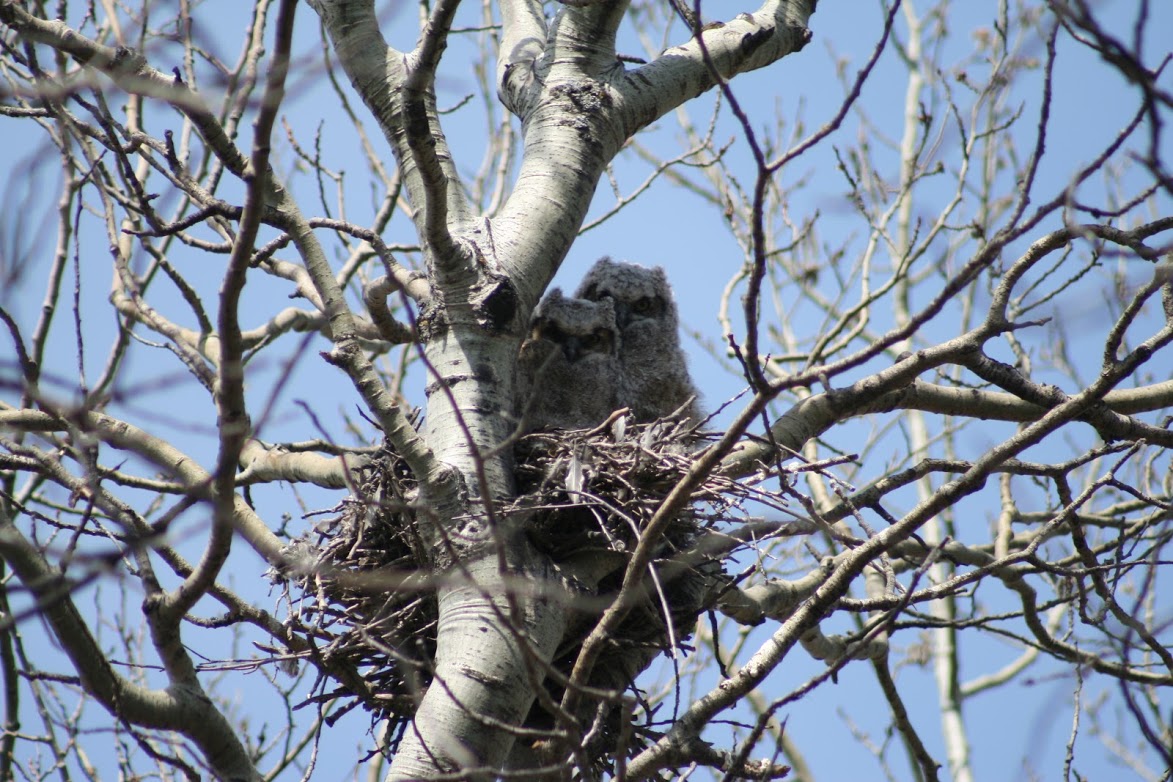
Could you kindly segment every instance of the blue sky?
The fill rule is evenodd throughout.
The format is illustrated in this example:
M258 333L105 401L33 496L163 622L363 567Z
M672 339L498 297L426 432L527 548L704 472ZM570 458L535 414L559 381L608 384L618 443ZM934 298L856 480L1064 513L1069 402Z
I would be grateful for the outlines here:
M575 244L554 283L570 290L593 261L602 254L667 268L687 328L720 345L717 311L720 291L745 261L742 252L714 207L661 179L636 201ZM808 133L834 115L844 92L834 64L845 60L848 79L863 64L879 34L881 13L877 5L824 1L810 23L815 37L803 52L734 82L734 91L763 129L780 116L792 129L800 119ZM979 778L1023 778L1023 759L1030 756L1040 779L1057 779L1071 720L1070 680L1043 667L1042 674L966 703ZM1136 107L1136 94L1097 58L1064 38L1060 45L1048 154L1040 174L1040 192L1049 195L1064 186L1072 170L1092 158ZM284 361L308 351L281 394L260 435L266 440L302 440L321 435L353 443L344 421L358 422L359 399L340 374L315 359L325 342L288 337L250 370L250 406L262 410ZM789 712L789 727L821 780L875 775L874 761L846 727L852 723L880 742L889 719L866 664L848 666L836 685L821 688ZM381 192L365 173L365 161L331 91L318 76L317 21L309 7L299 9L299 70L283 115L301 145L309 149L320 126L323 165L346 175L340 186L351 221L366 225ZM168 352L137 345L115 414L159 426L162 434L207 463L211 462L213 406ZM21 224L35 229L12 233L40 259L18 288L0 292L0 300L29 332L40 307L51 229L55 168L28 164L50 154L29 121L0 118L0 131L16 151L0 161L9 204L23 192L32 192ZM836 134L782 172L789 212L798 219L820 212L823 241L859 251L863 229L849 208L834 154L868 139L855 115ZM88 376L99 371L115 329L107 301L110 270L105 237L90 226L80 275ZM896 55L888 51L868 82L859 108L890 138L899 138L906 78ZM1107 275L1087 280L1062 315L1077 348L1089 347L1087 370L1093 372L1105 323L1099 307ZM691 368L710 408L715 408L745 385L734 368L689 339ZM198 6L200 38L226 61L235 60L241 22L236 4L217 0ZM483 154L485 130L476 98L444 119L460 170L474 172ZM370 745L362 718L353 715L323 734L324 744L339 754L313 776L325 780L352 778L358 748ZM993 4L962 2L950 14L949 37L939 42L945 63L959 63L972 52L975 32L989 27ZM935 757L942 759L934 693L925 668L906 667L899 672L914 718ZM468 68L470 40L455 39L440 71L440 106L454 106L477 88ZM230 674L222 683L258 721L275 717L261 673ZM245 309L254 327L278 307L289 306L287 285L255 275L246 290ZM264 605L277 606L260 576L261 561L241 546L233 553L232 585ZM1019 653L1011 645L975 636L964 649L965 678L993 669ZM78 376L73 333L63 311L48 372L58 377L63 398ZM174 260L206 296L215 296L223 260L177 250ZM267 486L252 492L268 519L289 512L293 530L304 529L298 498L288 486ZM783 693L822 669L798 650L769 681L767 698ZM1009 132L1028 139L1039 111L1038 73L1015 86L1006 100L1022 105L1024 119ZM415 39L415 8L404 6L386 10L386 29L393 44L407 47ZM646 131L640 140L667 158L682 150L670 116ZM250 646L226 650L220 635L190 632L192 648L211 659L254 654ZM621 194L630 192L646 177L647 166L624 152L612 172ZM1085 774L1101 779L1117 772L1084 735ZM754 171L744 143L735 141L728 158L732 172L747 187ZM207 516L195 511L176 532L181 547L198 545ZM317 214L317 185L303 173L289 177L307 212ZM897 432L859 479L875 477L889 460L904 458ZM1128 30L1134 3L1101 3L1104 16ZM1011 429L993 426L964 436L977 453ZM781 314L798 333L814 333L820 323L804 309ZM1151 9L1150 31L1173 30L1173 8L1161 2ZM399 214L383 237L389 242L412 242L410 223ZM610 210L615 197L605 177L596 194L592 217ZM79 595L81 604L118 604L113 586ZM1123 278L1135 286L1146 279L1150 266L1123 259ZM311 509L333 505L339 496L309 489L299 497ZM295 160L278 128L277 170L293 171ZM895 159L874 138L881 175L895 180ZM706 95L687 108L702 128L714 101ZM179 297L159 287L151 301L166 312L179 306ZM147 121L154 133L178 125L173 116L161 111ZM859 425L829 438L845 450L866 427ZM947 166L956 152L957 136L945 133L939 154ZM627 27L619 42L623 53L641 53L640 43ZM738 130L724 111L715 137L735 139ZM992 508L970 506L980 539ZM316 432L297 400L312 404L326 432ZM388 145L368 121L372 144L390 165ZM947 337L956 333L957 312L933 323ZM150 54L153 65L167 71L172 53L161 47ZM1153 63L1169 43L1154 31L1149 46ZM466 3L461 24L476 25L478 9ZM409 396L422 405L422 380L408 384ZM138 598L131 596L122 610L135 622ZM236 199L240 189L229 182L220 195ZM1105 185L1095 180L1082 191L1093 197ZM1154 206L1154 214L1170 214L1168 198ZM898 647L917 640L910 631L897 637ZM32 646L43 640L34 628L25 638ZM927 201L916 208L930 215L938 205ZM1025 51L1041 57L1042 45L1032 44ZM101 724L103 713L94 709L92 724ZM896 778L907 778L905 768L896 764ZM738 339L744 326L734 317ZM366 111L352 95L355 111ZM114 633L117 621L100 631Z

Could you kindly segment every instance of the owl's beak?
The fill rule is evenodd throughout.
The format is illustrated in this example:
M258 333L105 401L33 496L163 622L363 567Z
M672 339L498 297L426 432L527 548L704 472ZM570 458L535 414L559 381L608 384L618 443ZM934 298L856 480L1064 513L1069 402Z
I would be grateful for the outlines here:
M573 363L583 354L580 338L568 335L562 343L562 348L568 362Z
M616 323L621 332L631 322L631 308L628 304L612 299L615 313Z

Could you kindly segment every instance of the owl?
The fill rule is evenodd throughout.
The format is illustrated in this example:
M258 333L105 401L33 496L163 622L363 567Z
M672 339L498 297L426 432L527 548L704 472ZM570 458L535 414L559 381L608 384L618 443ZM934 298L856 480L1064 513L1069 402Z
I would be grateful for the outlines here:
M575 295L588 301L613 304L621 343L618 357L636 422L649 422L669 414L687 404L684 415L695 423L703 417L699 403L699 395L689 375L686 358L679 339L677 310L671 287L662 268L649 268L604 257L597 261L587 273Z
M591 301L565 297L560 289L551 290L535 310L530 336L521 346L518 362L517 398L522 402L518 413L525 418L527 430L542 429L575 429L595 427L623 404L626 396L619 356L620 340L613 303L609 301Z

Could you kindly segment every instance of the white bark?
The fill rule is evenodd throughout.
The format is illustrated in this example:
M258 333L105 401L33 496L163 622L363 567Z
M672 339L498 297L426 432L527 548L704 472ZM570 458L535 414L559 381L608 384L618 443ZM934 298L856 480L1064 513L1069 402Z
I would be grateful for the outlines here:
M460 479L437 495L425 488L439 570L461 576L438 589L440 613L435 676L397 753L389 779L416 779L458 768L476 768L488 778L499 769L513 742L505 726L518 724L530 707L544 666L561 637L565 611L531 594L507 594L510 574L524 574L540 582L548 575L548 563L517 534L513 521L495 517L492 503L513 494L511 449L499 447L513 432L513 364L529 316L578 233L601 173L626 141L641 128L715 84L713 72L696 40L670 50L650 65L628 72L615 55L615 34L627 6L622 2L561 9L548 25L537 2L505 0L498 74L501 99L522 120L525 150L515 186L496 218L470 216L435 110L432 78L455 3L436 3L415 51L401 54L387 45L379 31L370 0L313 0L345 69L391 143L408 187L433 293L419 326L429 367L426 445ZM756 13L703 33L715 69L725 77L768 64L802 47L808 36L805 25L814 2L769 2Z

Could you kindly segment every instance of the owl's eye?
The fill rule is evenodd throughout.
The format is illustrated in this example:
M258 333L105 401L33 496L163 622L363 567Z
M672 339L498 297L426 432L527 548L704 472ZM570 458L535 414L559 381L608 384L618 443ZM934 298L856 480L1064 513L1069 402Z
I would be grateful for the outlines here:
M600 343L598 331L581 336L580 343L584 349L593 351L597 349Z
M554 323L548 320L542 319L534 324L532 335L532 339L542 339L558 343L565 341L565 336L561 329Z
M658 298L653 296L645 296L635 301L632 305L631 309L634 314L646 317L657 315L660 308L660 303Z
M603 352L609 350L612 337L611 331L605 328L598 328L593 332L582 337L581 343L585 350Z

